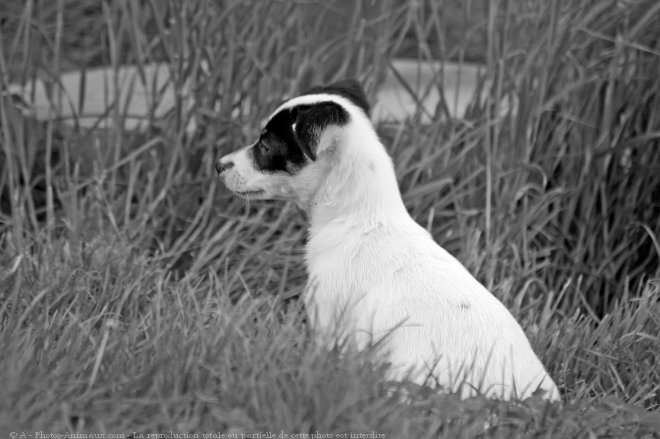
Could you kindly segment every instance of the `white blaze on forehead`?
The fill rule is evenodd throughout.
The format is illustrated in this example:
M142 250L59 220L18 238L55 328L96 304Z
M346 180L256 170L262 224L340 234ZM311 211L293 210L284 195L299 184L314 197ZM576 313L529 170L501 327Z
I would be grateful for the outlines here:
M348 99L339 95L327 93L320 93L318 94L314 94L299 96L288 100L275 110L268 118L266 123L272 119L276 115L280 112L301 105L311 105L332 102L344 107L352 116L357 112L359 115L363 111L356 105Z

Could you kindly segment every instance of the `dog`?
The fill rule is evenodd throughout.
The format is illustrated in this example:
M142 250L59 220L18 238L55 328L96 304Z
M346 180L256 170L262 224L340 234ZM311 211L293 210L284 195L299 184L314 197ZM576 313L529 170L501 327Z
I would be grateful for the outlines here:
M465 267L432 239L431 235L410 217L402 200L393 165L369 118L369 105L362 87L356 80L345 80L327 86L317 87L280 105L268 119L257 141L219 159L214 166L226 186L234 194L249 200L279 199L293 201L305 212L310 224L305 258L309 279L303 297L312 329L325 344L340 340L359 349L376 345L386 354L391 365L389 377L395 380L407 379L419 384L435 384L464 398L478 394L501 399L523 399L539 392L545 400L559 400L559 391L533 350L523 330L505 306L469 273Z

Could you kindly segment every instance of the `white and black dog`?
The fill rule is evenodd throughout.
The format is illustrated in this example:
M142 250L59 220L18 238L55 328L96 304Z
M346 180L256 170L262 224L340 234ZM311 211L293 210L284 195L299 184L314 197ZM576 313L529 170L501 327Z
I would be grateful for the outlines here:
M232 192L247 199L275 199L292 200L309 215L310 229L305 256L309 279L304 298L312 327L325 342L342 338L359 349L379 340L391 363L391 379L408 377L419 383L436 383L465 397L479 393L498 398L525 398L538 390L549 400L559 400L558 389L533 351L523 330L503 304L473 277L460 262L434 242L430 234L410 217L402 201L392 162L368 118L369 106L362 88L356 81L349 80L311 90L284 103L272 113L256 142L223 157L216 162L217 171Z

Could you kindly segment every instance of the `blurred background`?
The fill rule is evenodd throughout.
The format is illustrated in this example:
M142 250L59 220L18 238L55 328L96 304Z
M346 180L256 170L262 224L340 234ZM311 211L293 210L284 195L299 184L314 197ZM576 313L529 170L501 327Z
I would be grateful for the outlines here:
M514 269L517 283L532 275L540 294L568 290L570 306L588 304L599 314L626 291L658 276L660 217L659 78L660 5L653 1L434 1L414 0L301 2L295 1L1 1L2 151L0 155L1 225L4 234L17 230L61 232L64 224L76 224L75 233L85 228L90 212L76 211L89 200L92 187L103 191L105 202L94 207L112 211L117 227L148 248L157 247L174 258L195 259L194 240L179 241L202 208L210 212L197 227L218 226L217 211L240 209L214 181L213 158L248 142L261 122L280 101L314 85L353 76L362 81L374 105L374 119L395 163L408 208L443 245L489 277Z

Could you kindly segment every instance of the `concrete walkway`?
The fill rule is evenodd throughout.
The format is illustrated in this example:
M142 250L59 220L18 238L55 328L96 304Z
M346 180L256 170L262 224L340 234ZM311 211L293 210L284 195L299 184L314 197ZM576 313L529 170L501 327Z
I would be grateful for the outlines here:
M72 124L76 118L82 127L109 127L112 123L113 105L116 98L115 89L119 90L118 111L124 116L125 130L140 130L145 128L149 117L149 109L154 101L159 102L153 113L156 119L164 117L175 105L174 89L171 85L167 66L163 64L147 64L144 69L145 81L141 80L138 69L133 66L120 67L115 75L111 68L88 69L85 73L85 81L81 81L82 71L67 72L61 76L61 87L53 90L54 101L49 101L45 83L39 79L35 84L12 84L9 91L22 97L26 107L26 113L41 120L46 120L50 117ZM429 122L439 101L439 84L442 84L450 118L461 118L475 93L480 66L471 64L437 63L419 63L414 60L399 59L394 61L378 94L373 113L374 121L393 120L398 122L414 115L417 108L417 100L423 104L422 121Z
M391 69L387 72L387 76L378 93L377 102L374 107L373 116L374 121L391 120L403 120L414 115L418 107L418 103L422 104L420 109L422 122L429 122L432 116L436 114L436 108L440 99L440 88L446 101L448 114L452 118L462 118L476 91L479 72L485 67L475 64L464 64L432 62L419 63L415 60L398 59L393 61Z

